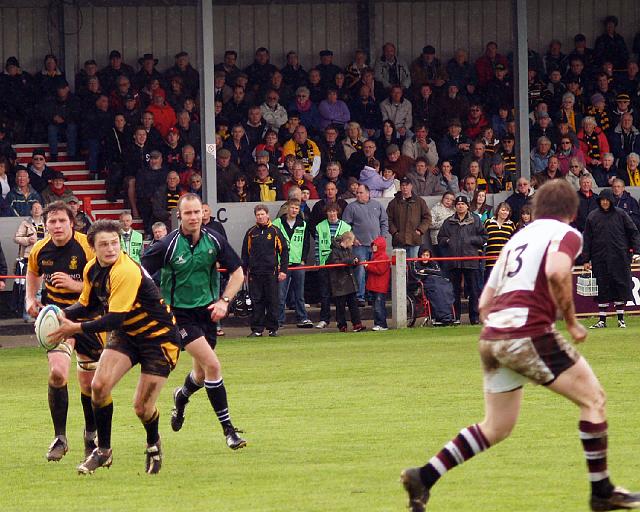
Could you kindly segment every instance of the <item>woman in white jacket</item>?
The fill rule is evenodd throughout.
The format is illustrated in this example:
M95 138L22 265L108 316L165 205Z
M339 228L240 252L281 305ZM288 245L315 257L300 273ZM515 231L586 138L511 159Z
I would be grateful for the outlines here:
M432 245L437 256L441 256L438 250L438 234L445 220L455 213L454 203L455 195L452 191L448 191L443 194L441 201L433 206L431 209L432 222L429 230L431 238Z

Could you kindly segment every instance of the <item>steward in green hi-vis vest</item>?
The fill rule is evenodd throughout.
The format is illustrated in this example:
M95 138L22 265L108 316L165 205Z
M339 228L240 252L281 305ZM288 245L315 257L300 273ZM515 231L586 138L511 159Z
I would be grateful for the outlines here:
M316 253L319 266L320 265L325 265L331 251L331 244L334 237L339 236L348 231L351 231L351 226L347 223L341 220L338 220L337 227L333 236L331 234L331 227L328 220L326 219L316 226L317 237L316 244Z
M133 229L128 233L123 232L120 236L121 249L127 254L136 262L140 264L143 245L143 237L141 233Z
M287 215L284 215L279 218L275 219L272 224L280 230L287 244L289 255L289 265L300 265L304 259L309 247L309 235L306 228L307 223L298 216L297 216L292 227L287 221Z

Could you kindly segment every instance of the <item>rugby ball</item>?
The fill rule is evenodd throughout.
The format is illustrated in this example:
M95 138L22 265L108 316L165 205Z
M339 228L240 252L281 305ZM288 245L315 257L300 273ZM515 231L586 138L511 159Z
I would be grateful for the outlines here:
M57 347L61 340L54 342L49 341L47 338L50 334L59 328L60 324L58 317L61 310L58 306L52 305L48 305L41 309L35 321L35 335L41 347L48 351L52 350Z

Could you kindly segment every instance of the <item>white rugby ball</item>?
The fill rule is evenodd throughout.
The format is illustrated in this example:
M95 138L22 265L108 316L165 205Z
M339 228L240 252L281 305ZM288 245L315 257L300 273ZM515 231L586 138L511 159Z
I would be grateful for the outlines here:
M50 334L59 328L60 324L58 317L58 315L61 311L60 307L53 305L46 305L39 313L35 322L35 335L39 343L45 350L50 351L57 347L62 340L59 340L52 342L47 339Z

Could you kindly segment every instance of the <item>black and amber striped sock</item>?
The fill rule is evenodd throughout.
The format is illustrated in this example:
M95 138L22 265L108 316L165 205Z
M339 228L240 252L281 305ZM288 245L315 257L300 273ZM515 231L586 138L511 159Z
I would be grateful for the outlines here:
M146 431L147 437L147 444L152 445L158 442L159 438L159 433L158 429L159 425L159 412L157 408L156 408L151 418L147 421L143 421L143 425Z

